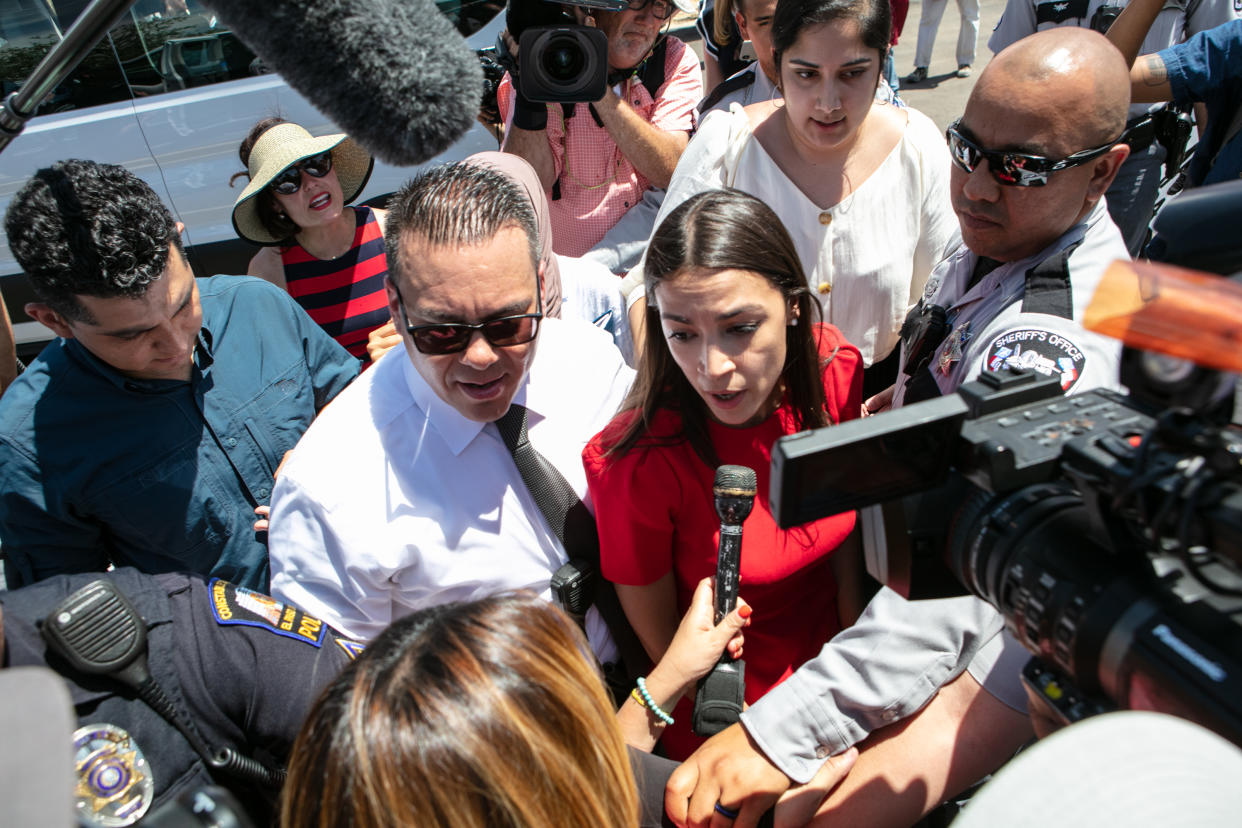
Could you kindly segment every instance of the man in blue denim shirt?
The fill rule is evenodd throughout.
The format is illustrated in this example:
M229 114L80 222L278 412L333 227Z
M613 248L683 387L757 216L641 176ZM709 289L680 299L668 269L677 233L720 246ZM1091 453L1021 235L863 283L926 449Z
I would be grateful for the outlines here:
M39 301L26 306L27 313L59 335L8 390L0 406L0 531L10 589L56 574L128 565L147 572L193 571L266 592L268 581L267 539L252 528L255 507L268 504L275 470L320 410L359 373L359 363L314 324L282 290L260 280L225 276L195 280L181 248L178 225L150 187L120 166L69 160L39 171L14 197L4 220L12 252L29 276Z

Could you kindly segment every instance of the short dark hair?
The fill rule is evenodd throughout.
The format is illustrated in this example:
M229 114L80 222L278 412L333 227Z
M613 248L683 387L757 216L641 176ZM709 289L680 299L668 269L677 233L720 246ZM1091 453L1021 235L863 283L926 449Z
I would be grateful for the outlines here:
M271 191L266 188L263 192L257 193L253 198L256 216L264 230L283 244L292 240L300 228L291 218L278 210ZM263 134L274 127L289 122L279 116L269 116L254 124L239 146L239 159L246 170L234 174L229 180L230 188L238 177L249 178L249 161L254 145Z
M400 275L405 264L401 259L400 242L408 234L416 234L432 245L478 245L490 240L505 227L518 227L527 236L532 264L537 273L540 257L540 241L537 221L529 198L520 185L508 176L484 166L460 162L435 167L417 176L395 193L388 205L388 213L385 225L385 244L389 274Z
M167 268L170 244L182 253L181 242L173 217L150 185L121 166L82 160L65 160L40 170L15 194L5 214L5 229L13 255L29 277L36 296L59 315L70 320L91 322L89 311L78 301L77 296L141 298Z
M676 207L657 228L646 252L644 271L647 300L645 342L635 381L621 410L637 409L638 413L614 443L605 447L607 455L623 455L647 435L658 409L672 409L680 414L683 432L676 439L685 439L708 467L720 464L707 429L708 413L701 397L673 358L661 324L656 286L689 273L737 270L760 274L798 310L802 324L786 326L786 356L782 371L798 430L829 425L814 324L823 316L818 301L810 293L798 253L783 223L766 203L743 191L725 188L697 194Z
M876 49L882 61L890 47L892 20L889 0L779 0L773 16L772 29L772 40L776 67L780 68L784 52L793 46L799 36L809 27L843 19L854 20L859 23L862 43L869 48Z

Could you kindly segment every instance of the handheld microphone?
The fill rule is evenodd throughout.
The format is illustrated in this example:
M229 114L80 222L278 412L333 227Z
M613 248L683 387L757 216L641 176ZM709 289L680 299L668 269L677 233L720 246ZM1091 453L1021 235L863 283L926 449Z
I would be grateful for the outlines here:
M735 465L722 465L716 471L713 489L715 509L721 521L721 525L715 581L714 622L718 625L724 617L736 607L740 577L740 552L743 522L752 509L757 488L755 471L747 467Z
M742 523L751 511L757 490L756 473L746 466L723 465L717 469L713 487L715 509L721 520L714 598L714 623L719 624L724 617L736 607L740 577ZM697 687L692 726L698 736L711 736L739 720L744 704L744 661L732 659L726 651L711 672L700 681Z
M478 113L485 85L480 61L432 0L204 0L234 33L298 92L377 157L394 165L418 165L445 150L469 129Z

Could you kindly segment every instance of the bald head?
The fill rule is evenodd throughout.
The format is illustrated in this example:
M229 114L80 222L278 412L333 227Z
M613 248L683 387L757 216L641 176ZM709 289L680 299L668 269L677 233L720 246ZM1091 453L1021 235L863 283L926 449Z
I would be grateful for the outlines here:
M1119 137L1127 120L1130 86L1129 71L1120 52L1102 35L1092 30L1074 27L1060 27L1037 32L1016 42L996 55L984 70L972 94L1010 96L1025 108L1059 114L1076 148L1097 145Z
M1013 177L997 176L987 160L954 165L949 185L966 245L978 255L1002 261L1015 261L1038 253L1087 216L1103 196L1129 151L1127 146L1115 144L1125 128L1130 84L1122 56L1104 37L1093 31L1069 27L1041 31L1020 41L995 56L978 79L956 131L978 150L1032 157L1060 164L1039 186L1017 186Z

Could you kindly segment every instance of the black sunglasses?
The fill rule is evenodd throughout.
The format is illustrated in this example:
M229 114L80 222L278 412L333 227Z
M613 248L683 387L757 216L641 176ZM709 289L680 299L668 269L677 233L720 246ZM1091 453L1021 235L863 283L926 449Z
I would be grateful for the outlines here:
M665 20L671 17L675 10L674 5L666 0L629 0L628 5L629 10L636 11L640 11L646 8L649 4L653 4L652 14L656 19Z
M275 193L283 195L291 195L297 193L301 186L301 172L316 178L322 178L332 170L332 152L329 150L294 163L272 178L269 186Z
M543 318L541 297L537 287L537 310L533 313L501 317L477 324L453 323L411 325L398 287L392 282L394 291L397 295L403 323L419 352L430 355L443 355L461 352L469 345L475 331L479 332L490 345L497 347L507 347L525 344L534 340L538 332L539 322Z
M960 168L969 173L974 171L981 159L987 161L989 170L996 181L1002 185L1022 187L1044 186L1053 172L1081 165L1100 157L1116 145L1116 140L1098 147L1080 151L1060 160L1053 160L1046 157L1014 152L997 151L984 149L965 136L959 129L959 120L952 123L945 132L953 162Z

